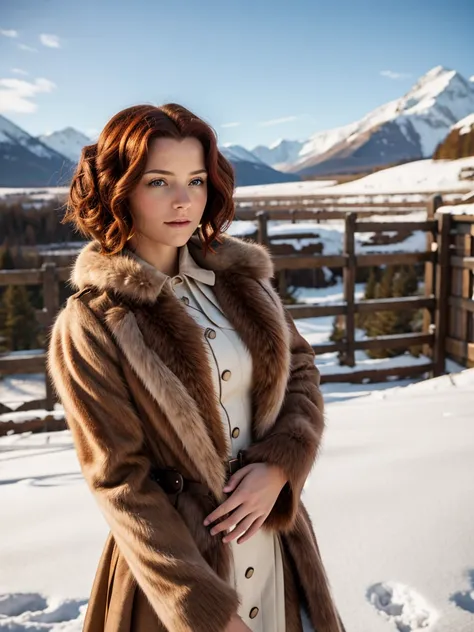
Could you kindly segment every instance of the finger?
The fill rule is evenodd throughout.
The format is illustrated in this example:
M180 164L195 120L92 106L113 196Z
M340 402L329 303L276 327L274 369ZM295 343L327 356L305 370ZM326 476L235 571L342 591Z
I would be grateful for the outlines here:
M242 502L238 494L233 494L216 509L212 513L208 515L204 521L204 525L207 526L229 513L235 509L242 504Z
M249 465L242 468L235 473L231 477L228 481L223 489L223 491L227 493L232 491L236 488L249 472L252 467Z
M231 513L229 517L224 520L213 527L210 532L212 536L216 534L231 528L238 524L238 523L249 515L249 510L244 507L246 506L242 505L240 507Z
M247 541L254 535L257 533L263 524L265 520L266 516L261 516L261 517L255 520L255 521L245 534L245 535L238 540L238 544L242 544Z
M250 514L241 522L237 526L232 532L228 534L223 538L223 542L226 543L230 542L236 539L248 530L255 522L257 518L257 514Z

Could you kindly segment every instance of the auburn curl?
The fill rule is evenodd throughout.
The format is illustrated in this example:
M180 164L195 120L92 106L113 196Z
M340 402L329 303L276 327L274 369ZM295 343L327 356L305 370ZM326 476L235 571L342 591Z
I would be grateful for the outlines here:
M114 115L105 126L96 143L84 147L70 186L63 223L69 222L87 238L100 242L102 254L113 255L121 251L134 229L128 200L131 192L139 182L145 170L149 143L154 138L170 138L178 140L191 137L200 141L203 147L208 178L208 197L201 224L201 230L204 252L212 251L211 245L229 226L234 216L234 173L231 165L218 149L215 131L206 123L181 105L167 104L162 106L138 105L127 108Z

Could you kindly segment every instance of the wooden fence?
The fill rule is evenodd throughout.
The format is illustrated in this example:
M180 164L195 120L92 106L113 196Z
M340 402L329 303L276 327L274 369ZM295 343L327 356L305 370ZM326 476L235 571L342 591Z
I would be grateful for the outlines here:
M367 217L363 211L321 211L305 209L275 209L254 211L252 216L258 222L257 241L272 248L272 239L269 235L268 221L277 219L296 222L303 219L342 220L345 224L342 253L337 255L309 254L274 255L274 263L280 289L285 289L285 275L288 270L314 269L323 267L343 269L343 299L340 303L321 305L296 304L287 306L294 319L342 316L346 325L342 341L314 345L316 355L337 351L350 370L344 373L324 374L323 382L359 382L364 380L381 381L391 376L410 377L428 373L433 376L441 375L445 369L446 353L459 361L474 363L474 344L473 339L474 307L472 289L474 218L444 214L435 217L436 210L442 205L441 196L431 199L424 221L376 221ZM425 265L425 291L423 296L356 301L355 296L356 269L366 266L407 265L420 263ZM60 307L59 283L69 280L70 266L59 267L54 263L47 262L38 270L0 270L0 286L15 285L43 285L44 307L37 312L38 323L48 332ZM356 340L356 315L384 311L408 310L424 309L424 326L422 332L378 337ZM420 252L361 254L355 249L355 234L362 232L380 233L387 231L422 231L426 233L426 249ZM380 369L356 369L355 352L361 350L404 348L421 345L425 348L426 363ZM0 356L0 376L24 373L40 373L45 371L45 351L4 354ZM47 379L46 398L26 403L15 410L54 409L54 393ZM239 219L248 218L247 210L241 209L236 212ZM10 411L6 405L0 403L0 413ZM287 235L293 239L300 235Z

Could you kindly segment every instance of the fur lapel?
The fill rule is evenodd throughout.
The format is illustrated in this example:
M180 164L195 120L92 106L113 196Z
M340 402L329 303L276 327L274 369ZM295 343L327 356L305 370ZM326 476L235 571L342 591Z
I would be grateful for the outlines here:
M163 274L125 255L100 255L98 243L92 242L79 254L71 281L80 290L91 286L100 291L113 292L121 297L120 304L106 312L106 322L118 345L149 393L173 425L186 453L217 498L221 500L225 477L224 463L227 459L227 443L213 386L207 348L200 328L175 296ZM269 281L273 269L270 257L263 247L225 236L222 244L217 246L215 254L203 255L199 243L194 236L187 246L198 265L216 272L215 295L224 312L248 348L253 358L252 404L254 436L260 439L273 425L283 402L290 368L289 333L282 307Z
M284 400L290 365L289 332L281 304L271 287L271 283L260 282L255 279L227 271L217 275L214 289L216 297L224 312L250 351L253 361L252 404L254 436L260 439L273 425Z
M100 244L96 241L92 241L83 248L76 260L70 281L72 286L79 290L89 287L97 288L100 292L112 290L126 298L141 304L155 302L165 285L167 276L150 266L145 266L133 258L124 254L110 256L100 252ZM188 243L189 250L193 258L201 267L215 271L223 271L228 270L260 279L273 277L273 266L267 250L262 246L225 235L222 236L222 243L213 244L216 253L203 254L199 235L194 235Z

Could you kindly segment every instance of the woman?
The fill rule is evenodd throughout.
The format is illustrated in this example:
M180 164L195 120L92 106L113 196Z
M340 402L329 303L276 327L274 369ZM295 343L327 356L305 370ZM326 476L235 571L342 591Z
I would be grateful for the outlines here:
M271 286L272 264L266 249L222 234L233 218L233 176L231 166L218 151L213 130L182 106L140 106L128 108L110 119L96 144L85 147L71 185L65 219L92 240L79 254L71 278L76 291L57 318L52 333L48 362L51 375L65 409L83 473L111 529L97 570L85 622L85 632L148 632L166 630L177 632L274 632L293 631L341 632L343 628L333 601L308 515L299 498L320 444L324 424L318 374L312 349L297 332Z

